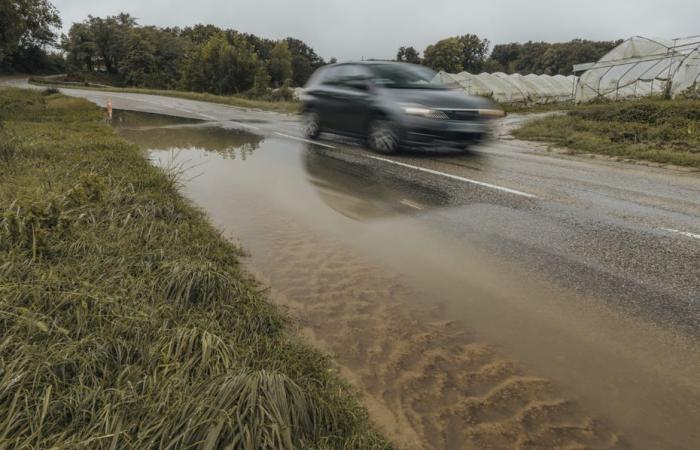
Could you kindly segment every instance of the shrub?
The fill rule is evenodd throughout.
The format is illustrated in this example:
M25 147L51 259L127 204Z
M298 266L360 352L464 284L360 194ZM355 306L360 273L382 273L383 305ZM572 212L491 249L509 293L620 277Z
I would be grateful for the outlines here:
M42 91L42 95L46 96L58 94L61 92L56 88L52 87L48 87L50 88L47 88Z

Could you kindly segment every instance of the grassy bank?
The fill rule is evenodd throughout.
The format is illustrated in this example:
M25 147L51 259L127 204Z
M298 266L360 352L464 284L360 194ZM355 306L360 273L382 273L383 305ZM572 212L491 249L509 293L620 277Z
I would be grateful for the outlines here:
M270 101L250 99L238 96L223 96L205 93L170 90L165 90L138 88L130 88L112 87L88 84L74 83L67 83L48 77L33 77L29 79L30 83L36 85L83 89L105 91L158 95L221 104L238 107L258 109L290 114L295 114L299 112L301 103L292 101Z
M635 159L700 168L700 100L676 100L646 99L645 100L578 106L562 115L551 116L527 123L512 134L519 139L548 142L577 151L603 154L628 159Z
M177 179L151 167L135 146L124 141L102 119L102 113L86 100L8 88L0 90L0 365L0 448L169 449L355 449L389 448L373 430L364 411L346 385L337 379L326 358L295 339L286 319L267 300L263 289L238 266L239 251L220 236L200 213L176 192Z
M573 102L557 102L559 103L537 104L526 104L498 103L499 107L509 114L521 114L540 113L560 111L566 111L574 108Z

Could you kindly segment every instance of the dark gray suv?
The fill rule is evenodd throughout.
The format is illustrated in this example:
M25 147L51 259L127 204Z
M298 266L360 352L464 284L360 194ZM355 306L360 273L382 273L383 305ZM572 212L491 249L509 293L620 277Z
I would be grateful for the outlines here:
M446 145L463 148L481 140L490 132L489 120L505 114L490 101L480 97L472 97L434 82L436 73L426 67L403 63L369 61L358 63L344 63L325 66L317 70L309 80L302 95L304 132L308 138L315 138L323 131L362 137L373 150L382 153L394 153L404 146Z

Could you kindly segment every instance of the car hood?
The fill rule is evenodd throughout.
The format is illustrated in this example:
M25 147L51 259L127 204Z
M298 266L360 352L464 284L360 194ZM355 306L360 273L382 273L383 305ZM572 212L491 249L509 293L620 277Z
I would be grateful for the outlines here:
M385 89L387 95L397 102L402 103L418 104L432 108L445 109L495 108L495 105L489 100L482 97L469 96L458 90L426 89Z

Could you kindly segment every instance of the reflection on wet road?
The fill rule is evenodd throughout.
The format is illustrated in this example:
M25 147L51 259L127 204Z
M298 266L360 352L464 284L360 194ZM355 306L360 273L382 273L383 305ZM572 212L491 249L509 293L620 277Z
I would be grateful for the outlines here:
M436 183L431 174L391 164L376 164L357 153L246 133L232 124L171 120L129 113L116 123L119 132L145 149L157 165L190 168L183 182L183 192L210 215L214 223L250 251L249 266L271 285L274 298L298 318L309 339L335 356L342 373L361 389L374 418L406 448L597 448L694 449L700 440L700 379L700 352L692 336L698 310L665 292L653 293L641 285L628 284L628 301L618 289L606 288L620 279L605 270L592 268L583 258L560 259L554 250L587 238L613 243L613 231L579 219L577 213L528 198L456 180ZM442 158L440 166L459 165L476 170L489 170L490 156L477 151L472 155ZM684 309L666 314L647 312L636 291ZM424 156L414 153L401 160L414 166ZM696 292L691 279L684 293ZM676 254L691 251L679 245ZM666 320L675 322L675 328L666 327ZM565 225L552 226L553 217Z

